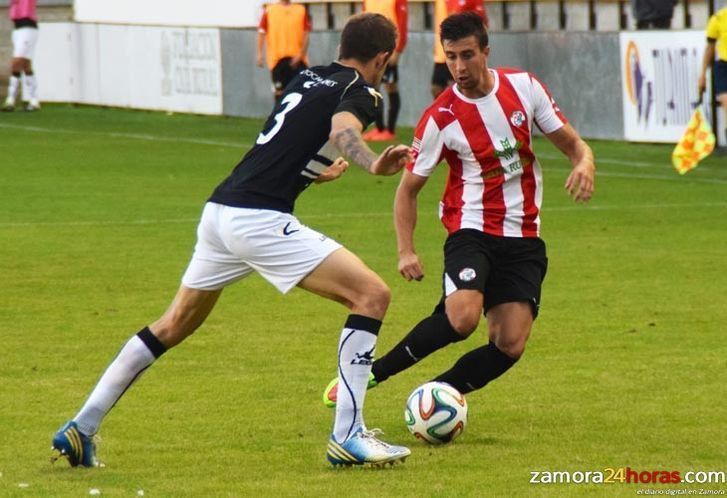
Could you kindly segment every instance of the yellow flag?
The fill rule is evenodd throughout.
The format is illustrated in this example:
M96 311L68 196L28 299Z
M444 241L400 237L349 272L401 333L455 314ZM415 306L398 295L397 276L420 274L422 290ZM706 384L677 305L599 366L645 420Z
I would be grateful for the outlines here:
M710 125L704 117L700 108L697 108L689 122L687 128L675 148L672 154L672 161L675 168L682 175L696 167L700 161L706 157L714 150L716 141Z

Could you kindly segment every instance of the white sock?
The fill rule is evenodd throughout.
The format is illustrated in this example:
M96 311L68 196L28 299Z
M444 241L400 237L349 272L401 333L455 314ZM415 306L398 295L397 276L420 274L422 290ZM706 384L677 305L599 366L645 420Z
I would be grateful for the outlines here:
M372 364L374 360L374 353L378 332L381 325L381 321L359 315L350 315L341 334L338 351L338 367L339 379L333 437L337 442L342 443L355 433L358 428L364 425L362 411Z
M7 100L14 103L17 97L17 93L20 85L20 78L16 76L12 75L10 76L7 96Z
M77 423L79 431L87 435L93 435L97 432L102 420L124 393L155 360L165 351L164 347L146 327L127 342L107 368L85 403L73 420Z
M29 75L25 74L23 80L23 101L32 101L37 100L37 80L34 74Z

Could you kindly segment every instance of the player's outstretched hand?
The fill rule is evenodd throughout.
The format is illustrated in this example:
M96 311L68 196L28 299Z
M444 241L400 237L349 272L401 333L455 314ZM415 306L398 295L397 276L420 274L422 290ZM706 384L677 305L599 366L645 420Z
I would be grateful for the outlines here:
M314 182L315 183L323 183L327 182L332 181L338 178L345 172L349 165L349 164L343 157L338 157L335 161L320 174Z
M565 188L573 199L577 202L587 202L591 199L594 190L595 172L595 167L592 159L584 159L573 168L565 183Z
M415 253L400 254L398 267L400 274L408 281L415 280L419 281L423 279L424 275L423 266L418 257Z
M375 175L384 175L386 176L395 174L401 170L404 166L413 160L412 153L410 147L404 145L388 146L378 157L371 166L371 173Z

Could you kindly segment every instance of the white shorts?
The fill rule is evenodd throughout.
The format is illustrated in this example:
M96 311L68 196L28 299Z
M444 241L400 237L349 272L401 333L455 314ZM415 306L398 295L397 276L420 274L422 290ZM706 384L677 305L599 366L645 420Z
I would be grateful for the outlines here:
M182 284L190 288L204 290L218 290L247 276L255 270L281 292L285 294L310 273L331 253L342 247L339 243L303 225L291 214L270 210L239 208L208 202L205 206L197 231L197 241L191 261L182 279Z
M31 27L21 27L23 28L14 29L12 33L13 51L13 58L22 58L32 60L33 58L38 38L38 29Z

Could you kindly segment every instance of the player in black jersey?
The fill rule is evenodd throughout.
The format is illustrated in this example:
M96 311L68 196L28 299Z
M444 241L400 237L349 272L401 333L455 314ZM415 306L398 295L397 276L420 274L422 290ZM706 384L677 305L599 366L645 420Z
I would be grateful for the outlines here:
M351 310L340 337L338 352L338 368L341 385L333 430L326 456L333 465L378 465L402 460L411 453L407 448L385 444L366 428L361 414L378 331L390 300L390 291L382 279L342 245L301 224L293 214L295 199L312 183L337 179L349 165L336 150L374 175L395 175L412 157L407 146L390 146L380 156L368 149L360 134L373 120L381 97L374 89L379 84L396 42L396 27L379 14L362 14L352 17L342 31L338 62L305 70L293 80L257 138L255 145L213 193L203 211L194 253L173 303L162 317L130 338L104 373L78 414L57 432L51 444L61 455L67 457L72 465L97 466L93 437L106 414L143 371L168 349L180 343L202 324L213 308L224 287L256 271L284 293L296 286L346 305Z

